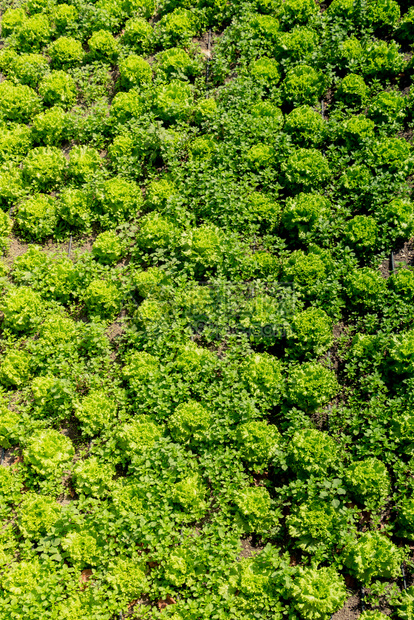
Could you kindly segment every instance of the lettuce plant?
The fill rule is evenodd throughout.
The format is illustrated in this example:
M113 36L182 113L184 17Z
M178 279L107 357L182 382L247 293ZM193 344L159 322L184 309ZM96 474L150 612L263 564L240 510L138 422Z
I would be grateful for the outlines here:
M146 55L150 53L153 49L153 37L154 39L153 27L146 20L141 17L134 17L126 21L123 34L122 35L122 42L127 45L133 48L136 53Z
M303 64L299 64L288 71L283 82L283 91L285 100L290 103L296 106L306 104L311 105L316 103L320 98L325 88L322 74L310 66Z
M39 85L39 94L47 106L59 105L64 109L68 109L72 108L76 101L77 95L75 82L73 78L63 70L55 70L42 79Z
M170 123L188 120L193 109L193 92L190 84L177 80L173 80L168 84L159 86L156 91L155 110L155 114L162 120Z
M257 393L265 395L275 405L279 403L284 390L284 380L282 370L282 366L279 360L265 353L263 354L256 353L248 357L241 369L241 377L253 395Z
M18 517L18 525L21 532L26 538L37 539L47 534L59 518L61 514L61 507L54 498L46 496L42 496L32 493L27 493L24 498L19 508Z
M412 236L414 229L414 203L406 199L395 198L386 206L381 216L382 221L388 226L390 227L393 239L397 239L404 240L408 239Z
M110 490L112 479L115 474L115 470L113 466L107 463L102 463L95 457L90 457L84 461L78 461L73 470L74 485L78 494L100 498L107 496Z
M21 21L21 25L14 30L14 42L20 51L27 52L40 51L49 41L51 37L51 31L49 19L46 14L35 14Z
M2 118L11 121L26 123L34 116L41 111L41 101L35 90L26 85L14 84L6 80L0 83L0 114Z
M28 439L27 445L24 451L24 461L35 471L41 476L52 476L66 467L70 467L72 459L74 455L74 449L71 440L54 429L47 429L35 433Z
M331 175L331 171L327 160L318 150L313 148L309 149L302 148L294 152L282 163L282 169L288 186L297 189L316 189L328 181Z
M28 332L35 328L39 323L42 314L43 302L39 293L28 287L23 286L10 290L3 300L0 306L4 316L4 324L13 331L22 332Z
M158 213L151 213L141 218L141 226L136 238L136 242L139 247L145 250L155 250L156 248L163 247L174 246L177 242L179 232L174 224Z
M325 131L325 124L320 114L308 105L301 105L293 109L286 117L284 127L284 131L289 134L296 143L301 146L308 147L318 144L322 141Z
M403 498L399 503L397 520L400 527L400 533L406 538L413 540L414 538L414 498Z
M118 55L118 43L114 36L106 30L99 30L94 32L88 42L88 44L92 58L96 60L101 60L111 62L111 63L115 61Z
M20 7L16 8L7 8L2 16L1 31L3 38L10 36L13 32L21 27L23 23L27 18L27 16L23 8Z
M168 426L174 439L180 443L190 443L203 441L206 437L211 424L211 412L196 401L189 401L179 405L168 419Z
M163 75L169 79L180 78L186 77L191 78L200 74L202 70L202 65L199 58L193 58L184 50L178 47L176 48L171 48L158 53L156 57L157 63L157 74Z
M300 238L304 238L307 233L311 231L320 223L329 220L332 207L330 201L325 197L318 193L307 193L301 192L294 197L287 200L282 215L282 224L289 230L297 230Z
M364 81L363 77L356 74L350 73L342 79L338 87L336 93L336 97L341 101L350 106L361 107L366 101L368 94L368 88Z
M21 204L18 211L16 219L20 230L23 235L38 240L42 240L47 237L52 235L55 231L57 220L57 209L56 200L51 196L44 194L37 194Z
M85 190L69 187L65 187L59 195L57 206L57 210L61 219L69 225L82 230L89 230L91 224L92 216L90 201L84 191Z
M336 442L327 433L309 428L295 432L287 448L288 462L291 468L300 475L306 477L312 474L319 476L324 475L328 470L338 466L339 462L338 448Z
M136 89L132 89L127 92L120 92L116 94L112 102L110 113L111 118L117 123L124 124L128 121L134 118L140 118L144 111L144 102L140 93Z
M26 351L22 350L15 351L10 351L3 357L0 372L0 382L7 387L13 386L18 388L25 383L26 383L31 373L30 357Z
M78 16L78 11L75 6L63 3L54 8L54 19L55 25L57 32L63 34L67 31L70 31L71 29L75 29Z
M68 124L68 117L64 110L58 106L53 106L53 107L35 116L33 120L32 131L33 138L35 142L48 146L58 146L67 138L69 129Z
M81 569L89 565L93 566L97 564L99 553L97 539L86 531L79 531L73 530L66 535L61 544L64 551L73 564Z
M245 460L252 469L259 472L264 471L269 465L280 447L282 442L282 438L276 427L264 421L259 421L253 420L239 425L235 433L235 436L241 457Z
M57 69L65 69L79 65L82 61L84 53L81 42L71 37L62 36L54 41L49 48L49 54L51 58L53 67Z
M9 130L4 131L4 132L0 139L0 160L9 160L20 161L28 152L32 145L31 129L25 125L19 124L12 124Z
M334 372L318 363L310 362L306 362L301 365L293 367L289 375L288 382L288 402L308 411L312 411L323 405L327 404L338 392L339 386Z
M344 228L344 236L346 241L357 250L362 251L367 251L372 249L376 245L378 234L378 229L376 221L372 216L358 215L347 221Z
M8 73L9 77L13 78L22 84L30 86L32 88L36 88L41 80L49 70L49 66L45 57L41 54L30 53L17 56L10 62Z
M93 390L86 396L82 400L78 405L76 409L76 416L81 423L83 433L88 436L93 436L103 429L112 425L116 419L116 404L99 390Z
M289 353L295 356L320 356L328 350L331 346L333 341L332 328L332 321L322 309L311 307L293 316L291 327L291 333L288 338Z
M118 261L123 252L123 248L119 238L114 231L105 231L97 236L92 248L92 252L93 256L103 263L107 263L110 264Z
M122 453L127 459L131 459L135 454L139 454L144 450L151 449L156 441L162 437L164 433L164 429L146 416L142 415L135 418L129 422L122 425L117 434L117 441Z
M290 592L293 602L294 609L300 613L301 617L307 620L324 620L341 608L345 602L348 596L347 590L343 578L338 574L333 566L329 567L313 568L314 567L304 568L300 567L291 587Z
M338 545L341 546L356 532L351 532L345 514L333 506L329 501L314 500L292 507L292 513L287 517L286 521L289 531L289 535L297 540L296 544L301 549L307 552L315 554L323 554L325 550Z
M68 173L73 180L78 184L85 183L88 179L91 176L102 167L102 160L97 149L85 146L75 146L71 149L69 162Z
M386 283L379 272L367 267L362 268L354 271L345 279L346 292L351 302L354 306L361 307L372 308L378 305L383 299L386 289Z
M131 53L129 56L120 62L119 67L121 78L121 84L122 88L127 89L148 86L152 80L152 69L149 63L142 57Z
M413 620L414 616L414 586L410 586L405 590L401 594L400 599L397 604L398 616L401 620Z
M17 442L19 433L19 428L20 417L18 413L9 409L3 405L0 405L0 448L6 449ZM4 384L5 369L2 367L0 371L0 381Z
M115 592L119 593L127 604L132 600L136 600L143 596L149 590L149 584L145 572L145 566L141 560L141 556L121 557L112 559L108 566L108 570L105 579L113 588Z
M172 498L175 503L179 504L187 515L183 520L198 520L205 512L208 505L205 498L206 494L206 489L202 482L200 475L197 472L191 475L174 484L172 488Z
M158 42L162 47L167 48L178 46L184 47L190 43L192 39L197 33L197 24L196 15L192 11L182 8L177 8L170 13L164 15L157 25L156 35Z
M104 221L109 223L114 219L121 219L126 216L130 217L136 214L143 202L142 194L138 185L132 181L129 181L120 177L114 177L104 182L102 190L99 194L98 198L104 215Z
M23 162L23 174L24 178L28 183L32 183L40 190L45 189L52 190L62 183L66 171L67 163L66 159L61 150L56 147L50 146L45 147L37 147L31 150Z
M399 576L401 564L404 559L404 551L393 544L389 538L378 531L368 531L361 535L358 540L349 545L344 554L344 560L345 564L356 577L364 583L369 584L373 578L395 578Z
M390 492L390 482L388 473L384 464L375 457L371 457L364 460L353 463L347 469L345 473L345 480L348 487L355 498L364 503L369 507L377 508L384 504Z

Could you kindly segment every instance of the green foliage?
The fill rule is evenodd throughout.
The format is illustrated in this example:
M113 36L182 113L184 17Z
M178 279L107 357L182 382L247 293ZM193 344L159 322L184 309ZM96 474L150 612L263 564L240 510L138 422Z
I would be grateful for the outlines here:
M145 86L151 83L152 79L152 70L150 64L141 56L131 54L126 58L120 62L119 67L121 78L121 86L126 89Z
M92 252L95 257L102 262L110 264L117 261L121 257L123 250L122 246L115 232L111 231L106 231L98 235L93 245Z
M83 296L86 307L90 316L97 316L104 319L110 320L119 312L120 308L122 294L120 292L118 287L112 283L101 279L97 279L91 281L87 287Z
M404 590L401 595L401 598L398 605L398 613L401 620L411 620L414 616L414 587L411 586Z
M375 245L377 241L378 229L376 221L372 216L359 215L346 222L344 229L344 236L346 241L357 250L363 251L372 249Z
M78 183L83 183L87 181L90 176L91 176L100 169L102 165L102 161L98 151L96 149L84 146L75 146L70 150L70 155L68 173L73 180Z
M300 148L287 158L282 165L282 170L286 178L287 185L293 188L304 189L316 189L328 181L331 175L329 164L325 157L317 150L312 148L310 149Z
M15 412L10 410L3 406L0 406L0 444L1 448L6 449L16 443L19 435L18 428L20 420L20 416ZM10 369L10 361L13 365L13 370L16 375L17 381L12 381L12 384L19 385L19 380L18 371L20 370L19 365L19 352L9 353L9 360L3 358L2 366L0 373L0 379L3 386L7 380L7 365Z
M288 336L289 346L289 351L295 356L322 356L331 346L333 341L332 332L332 322L325 312L321 309L311 307L295 315L292 321L292 333Z
M350 106L361 107L366 101L368 94L368 88L363 79L360 75L350 73L344 77L337 88L336 95L339 100Z
M27 122L40 111L41 105L39 97L33 89L26 85L14 84L6 80L0 83L0 113L2 118L6 120L19 122L23 123Z
M323 432L313 429L304 429L306 430L296 431L291 440L288 446L288 462L293 470L300 475L305 477L313 474L318 476L323 475L330 469L337 467L339 460L337 447L334 440L330 436Z
M268 467L280 446L281 442L281 437L276 427L265 422L253 420L242 424L237 428L236 435L236 439L242 458L248 463L250 467L256 471L263 471Z
M67 163L66 159L59 148L51 146L47 147L37 147L31 150L23 162L23 175L27 182L34 184L37 189L55 189L63 180L66 169Z
M55 0L30 0L3 5L0 59L0 338L0 510L3 526L0 535L0 618L34 620L112 620L121 616L250 620L327 619L342 607L350 574L371 588L367 607L374 609L380 596L396 617L413 617L412 591L395 595L401 560L410 580L412 566L402 547L413 538L412 504L414 348L413 323L414 277L409 261L414 218L411 198L413 95L408 93L413 66L408 53L413 33L413 10L395 0L333 0L327 8L311 0L254 0L243 4L221 0L102 0L56 4ZM387 264L393 250L396 269Z
M139 17L135 17L130 19L125 23L125 27L122 36L122 42L132 47L136 53L146 55L152 51L153 47L153 27L144 19Z
M297 194L294 198L288 198L282 214L282 224L289 230L297 230L300 238L304 238L306 234L314 229L323 222L329 220L331 213L332 206L329 200L320 194L316 193L302 193Z
M291 594L293 601L294 607L305 620L322 620L340 609L343 605L348 596L345 584L343 579L336 571L334 567L306 568L301 567L295 580L291 588Z
M197 23L195 14L187 9L177 8L170 13L164 15L157 25L156 31L156 35L158 42L162 47L167 48L178 46L186 46L190 43L192 38L197 35Z
M155 113L162 120L166 122L174 122L187 120L192 112L193 104L193 96L192 89L190 85L177 80L172 80L169 84L158 87L156 92Z
M382 301L386 288L386 283L378 271L365 267L355 271L346 278L346 291L351 303L355 306L359 306L369 308L374 307Z
M59 106L55 106L35 116L33 120L32 133L34 141L47 146L58 146L67 138L68 132L68 119L63 109Z
M41 314L42 302L40 295L29 287L19 287L10 290L3 300L1 305L1 309L4 316L3 320L5 325L14 331L23 332L32 330L38 323Z
M25 52L31 52L40 51L50 39L51 33L50 23L48 17L44 14L36 14L23 20L19 26L20 27L15 28L13 33L14 37L14 43L19 50Z
M263 487L249 487L244 490L237 493L234 500L238 510L238 516L243 529L247 532L252 531L256 531L261 533L278 527L279 513L272 508L272 501L268 491Z
M182 49L177 47L168 49L157 54L157 74L165 75L168 79L175 78L183 78L184 76L188 78L195 77L201 73L202 67L199 58L192 58L187 52Z
M44 194L37 194L20 205L17 215L16 220L23 235L36 240L41 240L54 234L57 220L56 207L56 200L51 196ZM36 170L36 174L41 178L41 171ZM40 163L40 159L36 163Z
M310 146L321 142L324 134L324 122L320 114L309 105L302 105L293 109L286 118L284 127L284 131L288 133L297 144L305 146Z
M287 72L283 85L284 97L286 101L295 105L295 106L307 104L310 105L314 104L320 99L325 88L323 76L314 68L304 64L301 64L294 67Z
M18 525L21 532L26 538L37 539L49 532L51 528L56 522L60 516L61 506L53 498L45 496L39 496L33 493L27 493L24 498L19 510Z
M96 60L100 60L110 62L114 62L118 55L118 45L117 41L111 33L106 30L99 30L94 32L88 42L88 44L92 58Z
M61 70L55 70L41 80L39 87L39 94L46 105L51 106L57 105L62 107L64 109L70 109L76 101L77 96L75 83L72 77L63 71Z
M384 504L390 492L390 483L387 470L384 464L375 457L371 457L359 462L355 462L348 467L345 473L345 477L346 483L356 500L364 503L369 507L373 506L376 508Z
M76 416L80 422L82 427L82 431L88 436L92 436L113 423L116 418L116 405L111 399L104 395L99 390L95 390L90 392L87 396L83 398L76 409Z
M26 19L26 14L23 8L17 7L19 8L7 8L3 14L2 17L1 32L3 37L9 36L15 31L20 28L23 23Z
M141 226L136 239L137 245L141 248L147 250L155 249L159 247L164 247L175 244L178 235L178 231L175 225L158 213L151 213L141 218Z
M400 575L400 567L404 557L404 551L395 546L388 537L378 531L372 532L368 531L361 535L360 538L350 545L345 552L344 563L358 579L364 583L369 584L373 578L395 578Z
M206 438L211 422L211 413L197 401L190 401L186 403L181 403L170 417L168 421L168 426L174 439L180 443L195 442L199 442Z
M26 448L24 451L24 460L32 469L40 475L46 477L53 475L62 470L70 466L74 453L74 449L71 440L54 429L48 429L36 433L28 440Z
M71 37L66 37L62 36L54 41L49 48L49 53L52 62L52 66L57 69L73 67L81 63L83 58L83 50L81 42Z
M26 352L17 350L19 351L11 351L6 354L2 360L2 366L0 372L0 382L7 387L12 386L19 387L26 382L30 374L30 358ZM26 312L27 313L21 312L17 319L28 321L29 308L25 308ZM14 324L13 326L15 330L24 331L19 325ZM9 308L5 307L7 311Z
M19 82L32 88L36 88L41 80L48 71L49 67L47 60L40 54L27 53L14 57L10 63L8 69L8 73L9 77Z
M78 461L74 468L73 473L75 488L78 494L100 498L106 496L110 489L112 479L115 473L115 469L111 465L100 463L96 457L89 457L86 461Z

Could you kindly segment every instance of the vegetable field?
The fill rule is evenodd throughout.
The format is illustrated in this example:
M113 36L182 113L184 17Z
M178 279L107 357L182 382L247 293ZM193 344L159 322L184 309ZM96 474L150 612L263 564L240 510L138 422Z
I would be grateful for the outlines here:
M414 66L414 7L409 0L340 0L319 4L312 0L155 0L1 0L0 99L0 616L1 620L341 620L414 620L414 217L413 188Z

